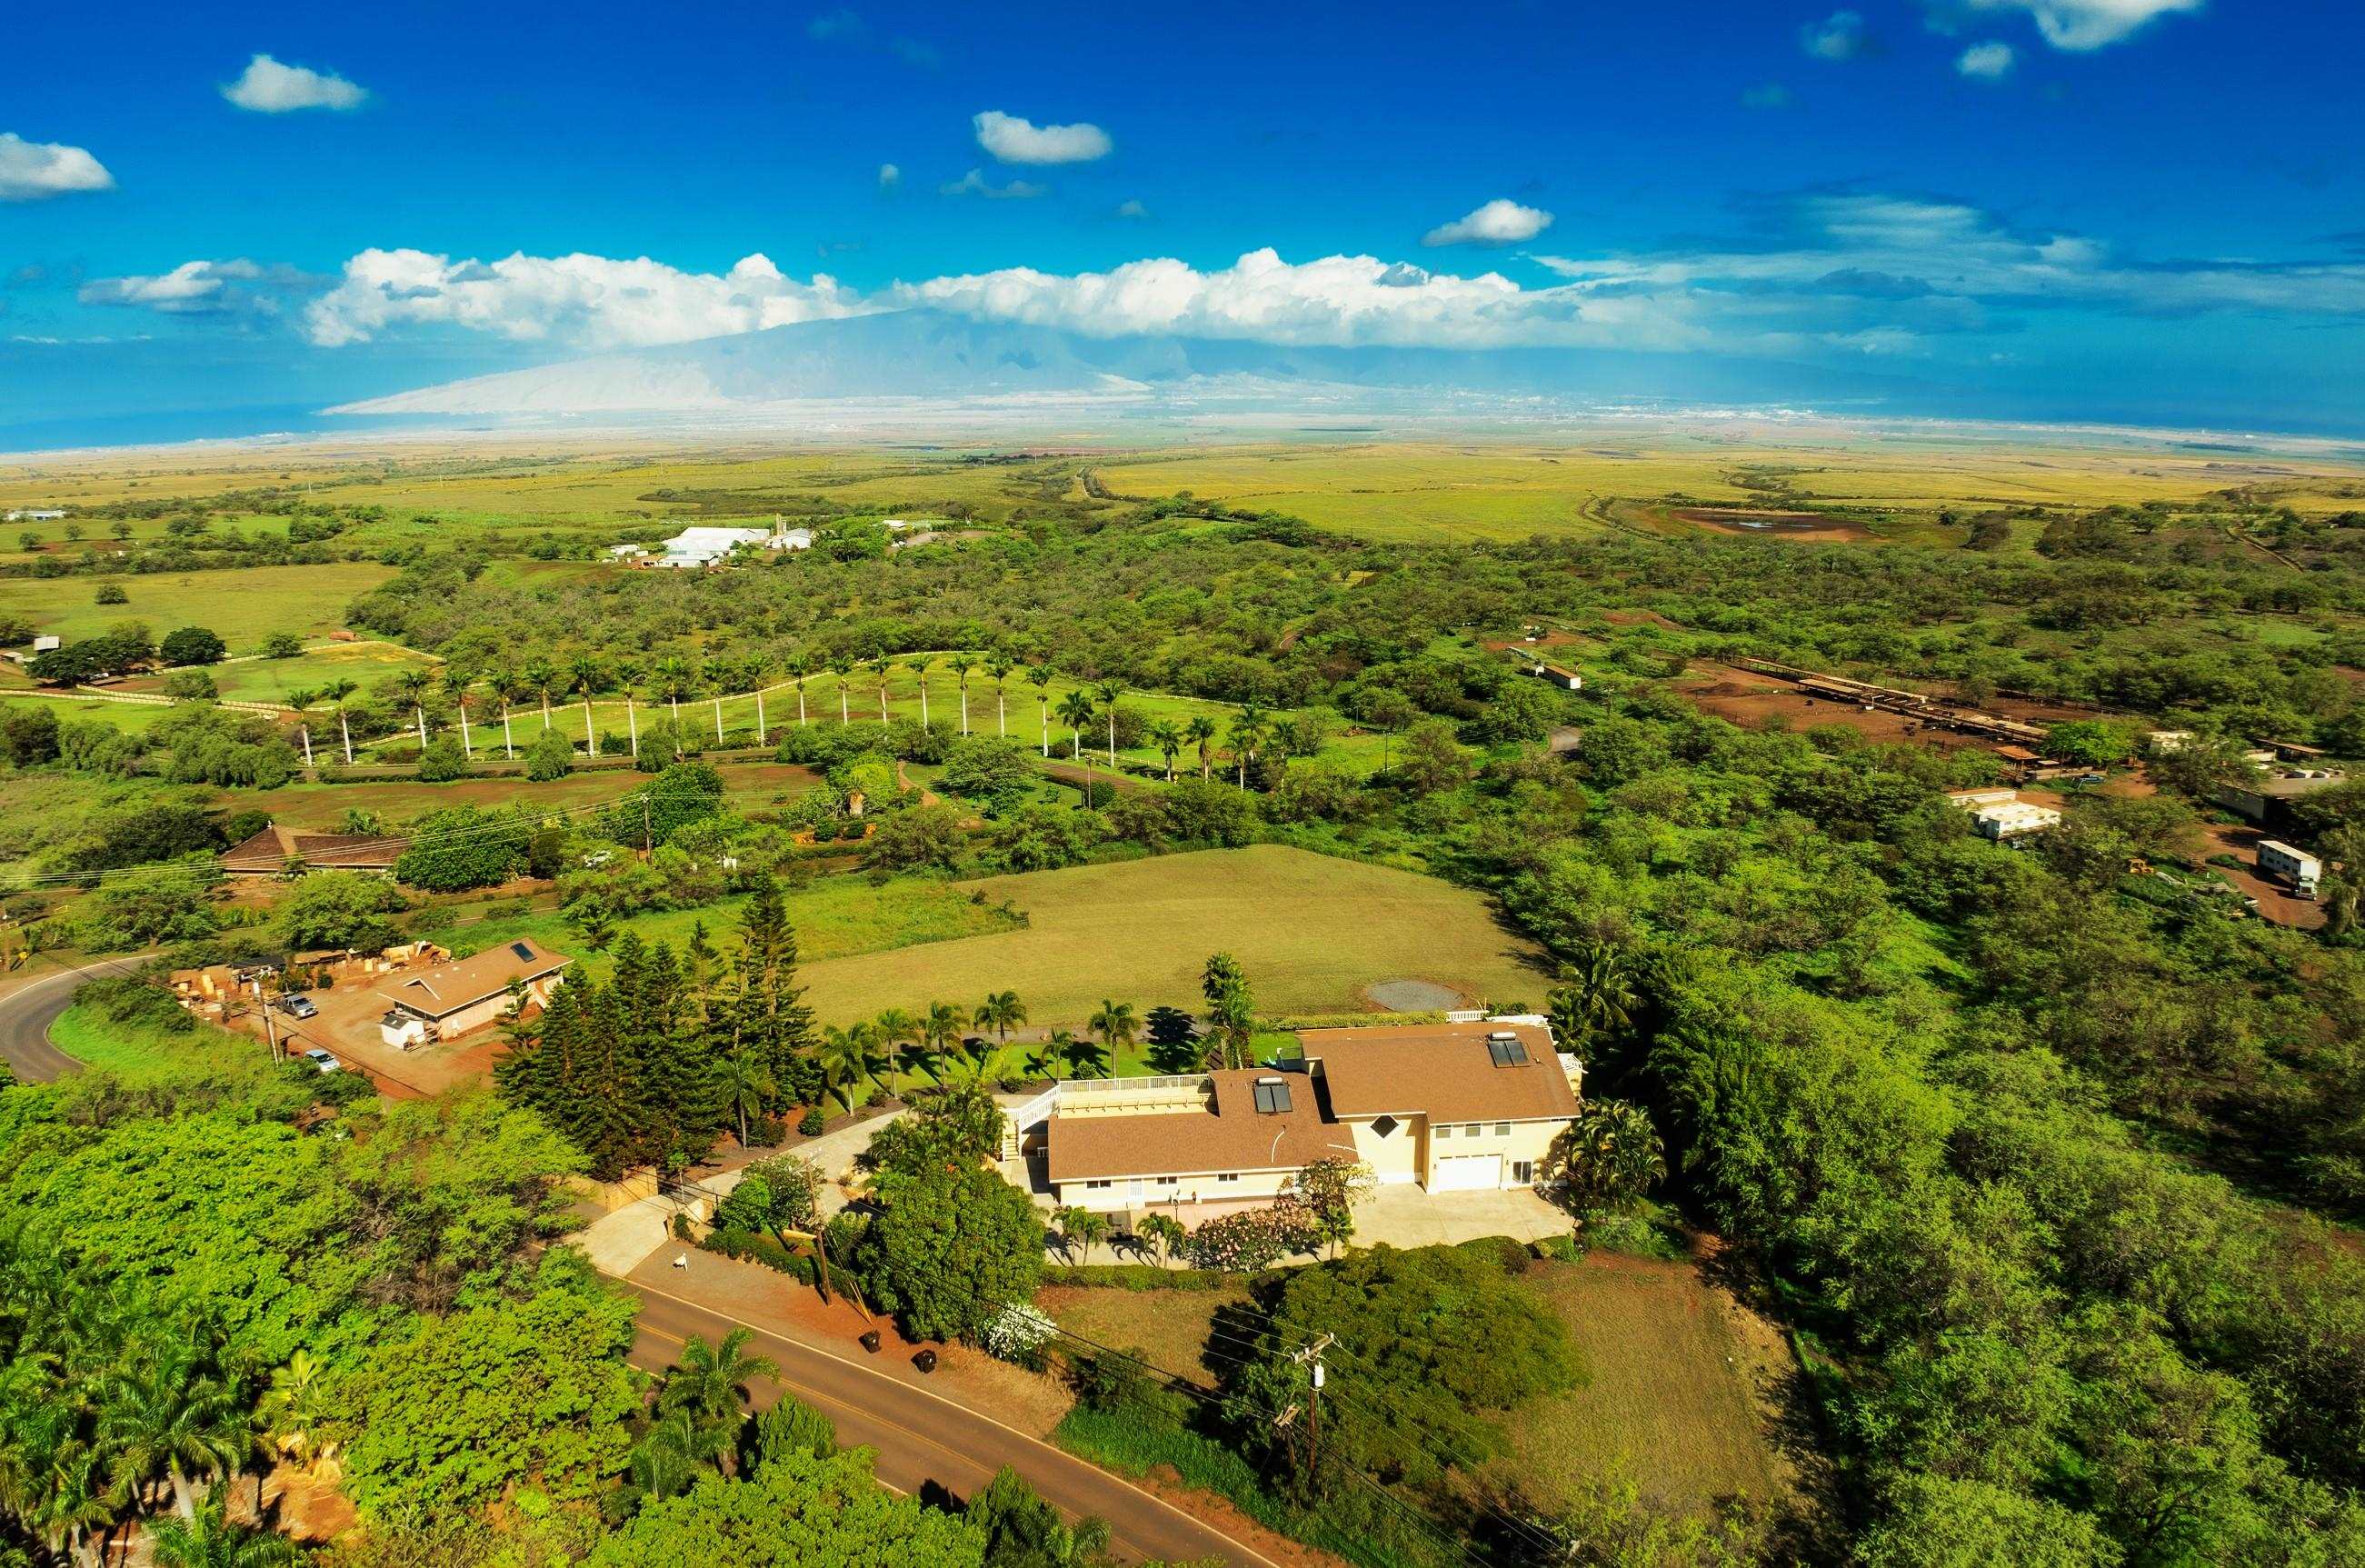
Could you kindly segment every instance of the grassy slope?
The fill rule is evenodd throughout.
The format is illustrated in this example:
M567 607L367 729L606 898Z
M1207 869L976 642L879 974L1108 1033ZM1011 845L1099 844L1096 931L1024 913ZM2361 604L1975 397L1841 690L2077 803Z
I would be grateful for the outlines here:
M87 1006L70 1007L51 1026L50 1038L57 1047L94 1070L109 1071L133 1083L196 1068L207 1070L261 1065L264 1047L258 1042L247 1050L238 1037L201 1023L194 1031L177 1033L114 1022Z
M986 935L1016 928L1016 921L992 901L979 902L970 896L972 889L918 877L896 879L874 887L864 879L838 876L787 891L787 908L804 961L826 960ZM500 915L468 924L420 929L465 956L521 936L578 957L593 972L605 972L608 956L589 953L555 911ZM731 899L699 909L664 912L636 917L626 925L644 939L683 945L701 923L718 949L728 948L743 899ZM956 999L971 1005L987 992L981 989L973 996L957 992Z
M813 964L805 970L812 1003L824 1021L845 1022L894 1004L912 1008L935 998L970 1001L1005 987L1020 992L1037 1025L1081 1027L1104 997L1129 1001L1142 1013L1156 1004L1197 1005L1201 966L1209 953L1227 949L1240 959L1267 1014L1367 1011L1363 987L1392 979L1425 979L1485 1000L1540 999L1547 981L1530 947L1496 923L1481 896L1432 879L1271 845L992 879L972 885L991 904L1008 900L1030 916L1026 930Z
M96 578L80 577L0 580L0 613L22 614L40 632L73 639L93 634L127 619L145 622L158 637L177 627L201 623L222 636L232 653L255 651L268 633L284 630L310 638L342 626L343 610L354 597L394 576L394 569L364 562L334 565L255 567L230 571L129 575L111 579L126 589L126 605L95 604Z

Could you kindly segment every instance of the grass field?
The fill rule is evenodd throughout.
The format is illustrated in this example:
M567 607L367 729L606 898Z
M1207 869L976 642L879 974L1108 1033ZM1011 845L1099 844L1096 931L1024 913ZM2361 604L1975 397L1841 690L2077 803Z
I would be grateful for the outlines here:
M1548 1506L1575 1482L1622 1470L1661 1506L1698 1509L1738 1495L1768 1503L1790 1489L1791 1475L1768 1430L1781 1382L1796 1369L1786 1343L1772 1326L1754 1316L1692 1261L1657 1261L1597 1251L1580 1262L1538 1264L1523 1281L1566 1325L1589 1372L1585 1387L1526 1406L1509 1424L1510 1452L1488 1466L1483 1479L1519 1487Z
M1115 1287L1048 1285L1038 1289L1035 1303L1070 1333L1115 1350L1141 1352L1143 1358L1170 1374L1205 1383L1214 1382L1216 1371L1202 1354L1219 1312L1249 1304L1250 1295L1244 1285L1211 1290L1132 1291ZM1093 1262L1110 1261L1107 1248L1096 1248Z
M992 902L972 898L974 889L924 878L900 878L874 887L865 879L835 876L786 890L786 905L804 961L835 959L983 936L1016 929L1019 922ZM476 919L471 924L423 924L418 929L464 956L525 936L577 957L594 973L606 971L608 955L588 952L555 910ZM697 909L652 913L623 924L645 940L684 946L701 924L719 950L730 946L744 900L734 898ZM448 912L454 920L472 919L484 906L454 906ZM953 993L964 1005L972 1005L987 992Z
M319 566L263 566L232 571L129 575L115 577L13 578L0 581L0 613L24 616L40 633L54 633L74 641L127 620L143 621L157 636L185 625L204 625L222 637L232 654L256 651L267 633L284 630L309 639L342 626L342 611L353 598L394 576L394 569L366 562ZM129 601L119 605L97 605L95 597L99 581L118 583Z
M249 1052L237 1036L203 1023L186 1033L163 1031L140 1025L113 1022L87 1005L69 1007L50 1027L50 1040L60 1049L94 1070L107 1071L133 1084L195 1070L212 1071L253 1067L264 1049L259 1043Z
M1263 846L992 879L963 885L994 905L1007 900L1029 917L1026 930L809 964L804 970L809 1002L823 1021L843 1023L891 1006L916 1007L936 997L970 1002L996 990L1016 990L1037 1025L1081 1027L1104 997L1131 1002L1140 1014L1158 1004L1199 1005L1199 971L1209 953L1228 950L1243 963L1260 1011L1270 1014L1377 1011L1363 991L1377 982L1413 978L1445 986L1475 1001L1540 1000L1549 980L1533 949L1496 923L1482 896L1432 879L1278 846Z

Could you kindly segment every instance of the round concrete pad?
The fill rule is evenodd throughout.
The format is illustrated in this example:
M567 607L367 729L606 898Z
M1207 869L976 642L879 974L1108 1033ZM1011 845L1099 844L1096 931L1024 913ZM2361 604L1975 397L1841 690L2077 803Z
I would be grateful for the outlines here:
M1364 989L1363 996L1380 1008L1392 1012L1411 1013L1442 1011L1460 1007L1463 1001L1461 993L1448 987L1427 981L1409 980L1381 981Z

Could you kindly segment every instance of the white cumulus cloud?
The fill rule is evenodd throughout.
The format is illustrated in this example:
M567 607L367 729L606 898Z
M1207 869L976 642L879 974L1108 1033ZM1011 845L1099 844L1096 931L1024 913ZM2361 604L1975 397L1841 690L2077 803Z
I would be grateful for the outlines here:
M1960 6L1973 12L2013 11L2030 14L2046 40L2059 50L2087 51L2120 42L2163 16L2201 10L2205 0L1956 0Z
M1037 126L1026 119L996 109L977 114L972 119L979 146L1002 162L1026 164L1057 164L1093 161L1107 156L1113 150L1113 141L1100 127L1088 123Z
M898 165L892 162L881 162L877 170L877 183L880 189L890 190L899 186L902 180L902 173Z
M1821 22L1808 24L1800 29L1801 46L1813 58L1834 62L1853 61L1866 53L1870 46L1870 39L1862 14L1852 10L1840 10L1833 13Z
M1987 41L1972 45L1962 51L1955 63L1958 73L1969 79L1987 82L2000 81L2011 73L2016 57L2011 45L1998 41Z
M108 190L116 184L110 173L87 150L71 145L28 141L13 132L0 133L0 201L34 201L73 193Z
M76 297L82 304L142 308L171 315L276 315L282 293L315 286L320 282L292 267L262 263L245 257L221 261L192 260L160 274L119 276L90 280L80 286Z
M1045 195L1048 188L1038 184L1016 178L998 187L988 181L980 169L971 168L960 180L939 185L939 195L950 196L979 196L990 200L1030 199Z
M221 95L235 106L255 112L275 114L317 108L342 111L358 108L368 97L367 91L333 72L324 73L280 62L267 53L256 53L238 80L221 85Z
M1508 244L1530 240L1552 224L1554 216L1550 212L1521 205L1505 198L1497 198L1485 203L1462 218L1431 230L1422 238L1424 246L1438 247L1460 244Z
M762 254L750 254L722 274L688 272L645 258L621 260L577 253L550 258L515 254L490 263L405 249L370 249L349 259L336 286L308 307L304 332L313 343L331 347L368 341L394 328L451 326L521 341L550 341L598 348L633 347L745 332L811 319L857 314L869 308L859 295L824 274L806 283L786 276Z

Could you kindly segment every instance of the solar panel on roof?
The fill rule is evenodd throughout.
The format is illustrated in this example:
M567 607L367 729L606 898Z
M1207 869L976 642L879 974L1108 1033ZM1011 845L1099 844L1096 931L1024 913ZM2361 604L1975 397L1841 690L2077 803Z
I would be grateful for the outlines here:
M1487 1040L1493 1065L1499 1068L1529 1064L1530 1058L1524 1043L1513 1036L1494 1036Z
M1261 1114L1287 1114L1293 1109L1290 1087L1286 1081L1279 1079L1261 1079L1253 1085L1255 1111Z

